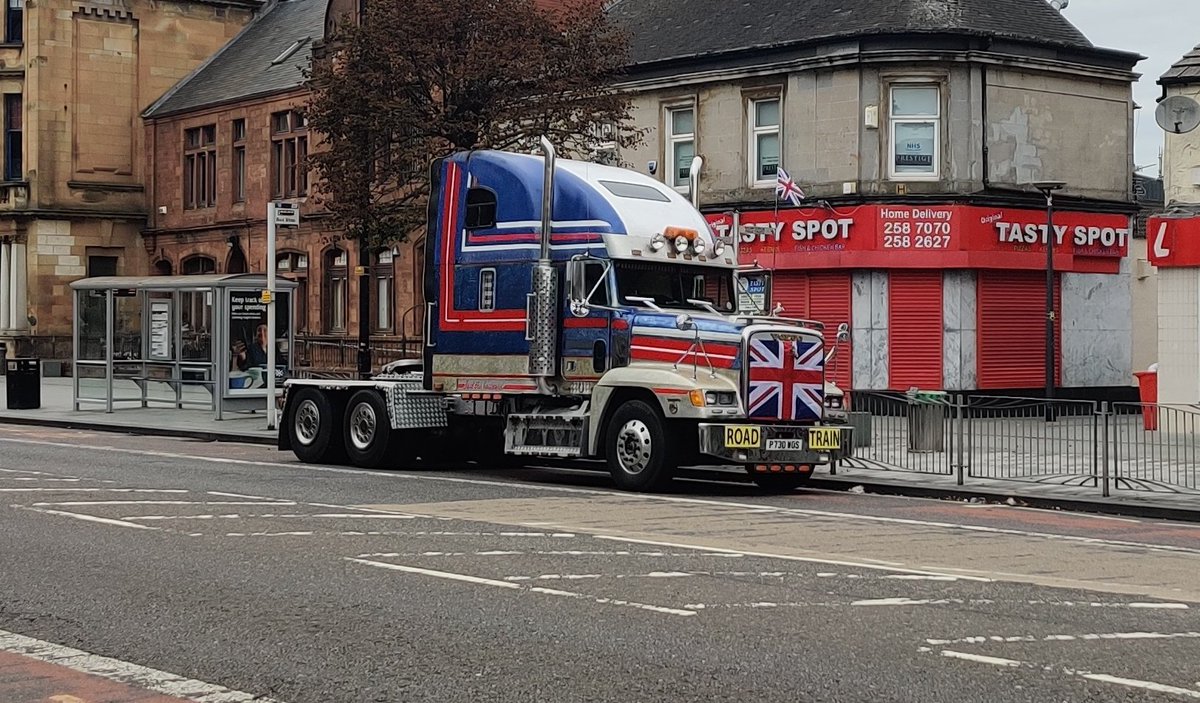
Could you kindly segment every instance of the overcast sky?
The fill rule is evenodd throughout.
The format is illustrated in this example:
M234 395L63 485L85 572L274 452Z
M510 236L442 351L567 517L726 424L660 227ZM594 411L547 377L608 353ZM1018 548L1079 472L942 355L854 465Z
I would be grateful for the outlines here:
M1154 111L1162 88L1155 83L1167 69L1195 46L1200 45L1200 0L1071 0L1063 14L1097 46L1132 51L1147 57L1134 70L1143 76L1135 87L1135 100L1142 108L1135 113L1136 137L1136 163L1138 167L1153 165L1140 172L1151 176L1158 175L1158 153L1163 141L1163 133L1155 122Z

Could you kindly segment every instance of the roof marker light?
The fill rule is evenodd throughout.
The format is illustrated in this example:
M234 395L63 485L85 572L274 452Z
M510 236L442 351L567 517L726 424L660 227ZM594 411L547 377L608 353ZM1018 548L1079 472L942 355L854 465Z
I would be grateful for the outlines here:
M652 251L656 252L662 249L666 245L666 240L662 233L658 233L654 235L649 243L649 247Z

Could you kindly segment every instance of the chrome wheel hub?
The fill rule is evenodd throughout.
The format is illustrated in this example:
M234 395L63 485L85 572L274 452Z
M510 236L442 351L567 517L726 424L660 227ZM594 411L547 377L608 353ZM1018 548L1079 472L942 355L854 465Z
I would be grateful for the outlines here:
M374 408L368 403L363 402L355 406L350 419L350 439L355 448L361 451L369 449L375 436L377 419Z
M615 450L618 462L623 471L629 474L639 474L648 467L651 459L652 445L651 433L647 425L640 420L633 419L625 423L618 432Z
M294 425L296 438L299 443L305 446L309 446L316 440L320 426L320 413L315 401L306 398L297 408L294 418Z

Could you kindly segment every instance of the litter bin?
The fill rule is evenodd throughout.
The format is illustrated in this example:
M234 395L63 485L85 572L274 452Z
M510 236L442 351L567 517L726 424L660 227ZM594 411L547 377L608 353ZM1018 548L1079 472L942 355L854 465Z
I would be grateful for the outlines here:
M909 394L908 421L908 447L910 452L943 452L945 440L945 417L946 393L941 391L917 391Z
M20 409L40 409L41 393L41 371L40 360L35 358L14 358L6 361L6 384L7 408L15 410Z
M1142 413L1144 430L1153 431L1158 430L1157 401L1157 371L1141 371L1133 373L1139 384L1139 392L1140 400L1143 404Z

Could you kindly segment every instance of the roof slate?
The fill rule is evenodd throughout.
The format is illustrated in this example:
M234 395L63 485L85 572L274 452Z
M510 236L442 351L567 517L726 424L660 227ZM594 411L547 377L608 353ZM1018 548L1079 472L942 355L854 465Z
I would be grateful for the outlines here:
M617 0L607 12L631 33L631 55L635 64L786 45L861 34L942 33L994 36L1091 50L1096 47L1058 11L1043 0Z
M158 117L251 97L281 92L300 87L305 81L302 71L308 67L313 43L323 37L327 0L281 0L270 5L217 53L174 87L143 113L147 117ZM293 53L278 64L271 63L298 40L303 42Z
M1172 83L1179 84L1187 84L1200 83L1200 46L1197 46L1169 68L1159 79L1160 84Z

